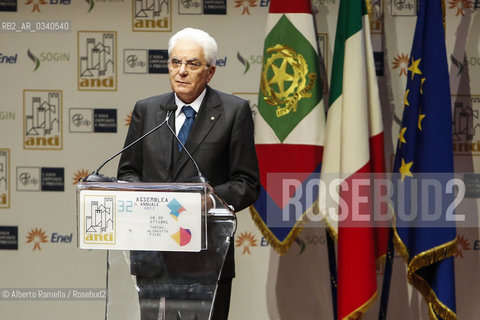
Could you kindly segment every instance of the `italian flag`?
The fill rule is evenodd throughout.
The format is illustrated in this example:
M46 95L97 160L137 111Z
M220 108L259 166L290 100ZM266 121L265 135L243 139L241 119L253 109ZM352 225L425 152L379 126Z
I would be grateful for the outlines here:
M321 178L327 183L339 178L347 188L340 188L339 195L346 202L339 206L340 201L323 198L320 203L322 213L326 214L328 223L332 232L338 239L338 306L337 313L339 319L357 319L366 311L377 294L376 271L376 259L386 254L389 228L375 228L372 222L359 221L358 216L372 215L373 206L372 195L373 190L364 186L361 197L353 191L357 178L365 178L366 173L385 172L384 151L384 140L382 118L370 36L368 16L364 0L341 0L339 10L335 42L329 102L326 124L326 136Z
M325 112L323 101L317 43L310 1L271 0L269 9L263 55L264 59L261 77L258 104L258 111L255 116L255 139L260 171L261 189L260 197L251 208L252 217L263 234L275 250L281 254L285 253L303 227L305 215L318 213L318 197L306 197L308 182L319 178L323 151Z

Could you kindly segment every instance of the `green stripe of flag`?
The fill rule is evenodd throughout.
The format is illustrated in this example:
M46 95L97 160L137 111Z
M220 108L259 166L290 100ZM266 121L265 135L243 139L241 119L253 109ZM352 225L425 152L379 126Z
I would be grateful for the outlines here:
M363 15L367 14L366 6L364 1L351 1L347 2L343 1L340 4L336 33L334 52L335 54L333 59L331 80L329 102L329 107L335 102L342 93L345 46L347 39L356 33L362 31L362 19Z

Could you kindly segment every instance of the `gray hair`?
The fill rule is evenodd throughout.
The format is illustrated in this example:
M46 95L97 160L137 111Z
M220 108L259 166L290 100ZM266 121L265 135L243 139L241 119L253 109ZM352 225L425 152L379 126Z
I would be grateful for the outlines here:
M216 64L216 58L218 46L214 38L210 36L207 32L199 29L190 28L186 28L175 33L169 40L168 45L168 53L170 58L173 48L178 40L188 39L196 42L203 47L205 57L208 65L213 66Z

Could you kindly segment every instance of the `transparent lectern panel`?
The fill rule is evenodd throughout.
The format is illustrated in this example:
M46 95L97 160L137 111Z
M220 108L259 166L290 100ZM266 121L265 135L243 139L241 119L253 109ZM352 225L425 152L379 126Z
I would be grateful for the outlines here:
M233 233L236 227L236 221L234 216L225 211L214 210L217 212L208 215L208 248L199 252L126 251L109 251L108 257L107 280L107 319L176 320L201 320L210 318L211 309L218 281L228 249L231 244Z
M129 251L113 250L109 250L107 254L107 303L106 310L108 319L140 319L140 310L138 300L138 292L136 288L136 284L135 277L130 274L130 255Z
M209 195L214 193L208 184L189 183L179 184L125 183L78 183L77 189L78 245L84 249L108 249L107 292L106 319L118 320L127 319L198 320L209 319L217 285L229 247L233 246L232 237L236 227L236 216L221 199L216 199L216 208L205 214ZM192 220L181 220L185 217Z

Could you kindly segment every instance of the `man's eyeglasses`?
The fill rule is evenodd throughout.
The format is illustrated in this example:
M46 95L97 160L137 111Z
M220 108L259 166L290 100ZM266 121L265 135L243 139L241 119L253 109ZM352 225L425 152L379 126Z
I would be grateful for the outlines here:
M169 63L172 69L177 70L175 69L180 69L183 64L185 64L188 69L191 70L196 70L200 68L200 67L204 65L208 67L210 65L206 64L203 64L197 60L196 59L188 60L184 62L178 59L172 58L170 60L169 58Z

